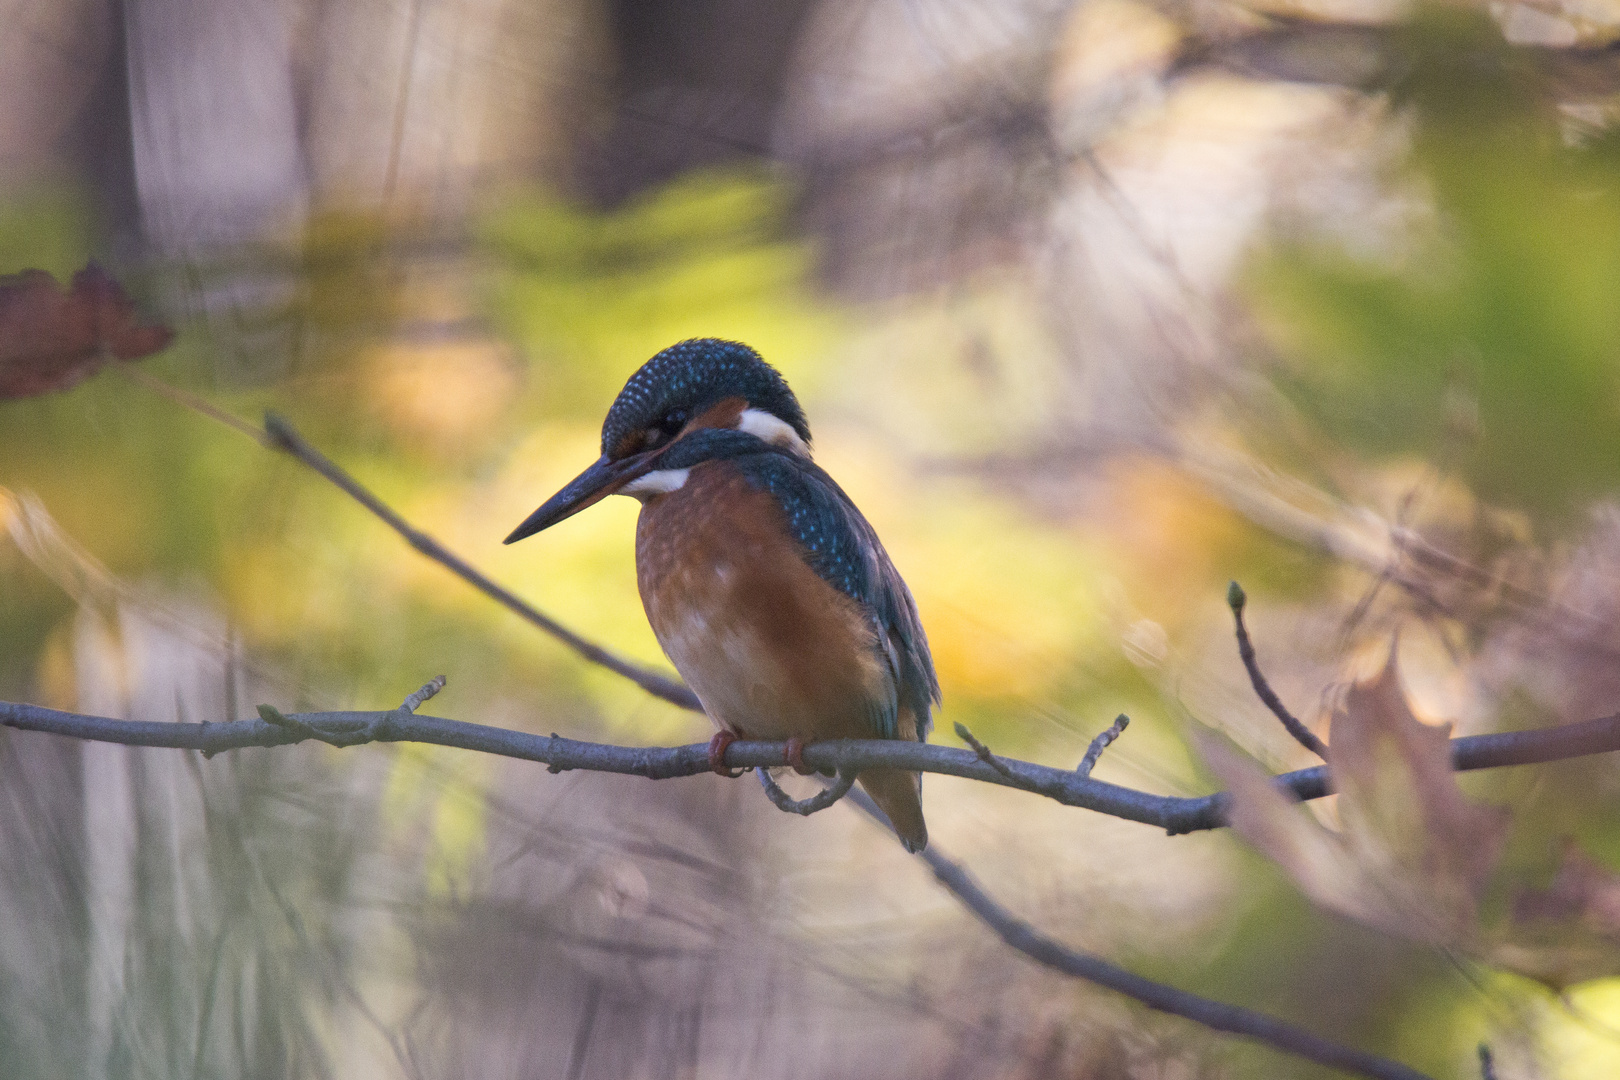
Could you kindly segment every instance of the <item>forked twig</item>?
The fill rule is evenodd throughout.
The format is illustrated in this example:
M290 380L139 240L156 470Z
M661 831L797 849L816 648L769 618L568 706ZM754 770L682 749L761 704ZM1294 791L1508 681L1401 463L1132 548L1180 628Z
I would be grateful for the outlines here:
M970 746L981 761L987 764L1014 786L1034 790L1033 786L1024 778L1018 776L961 722L955 722L954 730L958 737Z
M1325 761L1329 759L1329 748L1323 741L1288 711L1269 684L1259 667L1255 651L1244 622L1243 613L1247 596L1237 582L1232 580L1228 589L1228 604L1233 613L1240 656L1250 678L1251 683L1258 697L1297 741Z
M701 704L689 688L671 677L633 663L571 631L492 580L424 532L416 528L309 443L286 420L270 412L264 420L268 444L295 457L349 495L406 540L418 552L447 568L489 597L571 648L585 659L625 677L649 693L682 708L702 712Z

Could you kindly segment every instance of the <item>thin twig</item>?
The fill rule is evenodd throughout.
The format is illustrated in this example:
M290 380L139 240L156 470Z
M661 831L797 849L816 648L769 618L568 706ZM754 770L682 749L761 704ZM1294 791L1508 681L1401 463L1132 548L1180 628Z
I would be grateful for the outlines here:
M1297 741L1325 761L1329 758L1329 748L1323 741L1288 711L1269 684L1259 667L1254 648L1244 623L1243 614L1247 596L1237 582L1232 581L1228 590L1228 603L1233 613L1240 656L1250 678L1253 688L1262 701Z
M393 725L403 717L412 715L423 704L438 694L446 685L447 677L439 674L406 698L398 709L382 715L363 730L360 737L340 745L357 745L364 742L386 740L393 732Z
M23 703L0 702L0 726L128 745L190 749L210 754L245 747L273 747L315 739L341 748L371 742L414 741L545 763L554 771L581 769L662 779L710 773L708 742L675 747L630 747L580 741L396 711L285 714L263 705L259 719L208 723L132 721L65 712ZM1225 792L1190 798L1158 795L1079 775L1077 771L997 756L993 766L974 751L907 740L826 740L805 745L802 758L811 770L831 774L887 769L950 775L1037 793L1069 805L1155 826L1177 835L1226 826L1229 800ZM1464 771L1561 760L1620 750L1619 715L1545 729L1463 737L1451 740L1452 767ZM736 741L727 748L726 761L737 768L780 767L786 756L785 742ZM1292 799L1317 799L1331 792L1329 769L1319 766L1274 777L1272 782Z
M1063 785L1057 778L1057 771L1041 766L1015 769L1005 760L996 755L980 740L975 737L964 724L958 722L954 724L955 733L973 749L978 760L989 766L1009 786L1065 801ZM1026 766L1031 763L1015 762L1020 766Z
M254 425L214 405L205 399L154 377L132 363L120 362L114 367L126 377L161 396L225 425L267 447L275 445L267 433Z
M410 523L303 438L289 421L267 412L263 430L200 397L166 383L131 365L121 363L119 370L143 387L245 435L264 446L286 452L328 480L401 535L415 550L451 571L495 601L559 641L587 660L623 676L654 696L690 711L704 711L695 694L678 680L651 669L641 667L580 636L498 584Z
M794 800L773 779L766 768L757 769L763 787L769 799L776 807L784 812L807 816L831 806L849 793L856 779L855 773L842 773L821 791L803 800Z
M440 675L435 677L405 699L397 713L408 715L413 714L421 705L435 696L443 689L447 682L446 676Z
M1094 738L1076 769L1076 773L1083 777L1089 777L1104 750L1122 734L1130 722L1128 716L1122 713L1118 715L1112 725Z
M1481 1073L1481 1080L1497 1080L1497 1076L1492 1052L1487 1044L1479 1043L1477 1050Z
M975 737L963 723L958 722L954 724L955 733L974 750L979 759L989 765L1014 786L1027 787L1028 783L1013 773L1011 769L990 751L989 747Z
M404 538L416 551L439 563L500 604L571 648L584 658L630 680L649 693L682 708L702 712L697 696L676 679L633 663L569 630L502 586L497 584L429 535L416 528L309 443L285 420L273 414L266 414L265 431L271 445L290 454L337 486Z
M1067 948L1010 913L985 891L965 868L931 846L920 853L939 882L996 933L1005 944L1047 967L1119 993L1160 1012L1182 1017L1218 1031L1253 1038L1273 1047L1323 1065L1379 1080L1427 1080L1424 1074L1393 1061L1335 1043L1266 1014L1209 999L1139 976L1096 956ZM864 792L854 791L847 798L881 823L886 820Z

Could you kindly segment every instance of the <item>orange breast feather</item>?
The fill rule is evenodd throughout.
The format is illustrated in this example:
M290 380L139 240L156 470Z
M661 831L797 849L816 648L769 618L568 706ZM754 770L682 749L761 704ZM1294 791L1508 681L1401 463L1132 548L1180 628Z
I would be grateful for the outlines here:
M638 583L648 618L664 650L717 725L749 738L870 738L876 735L869 718L872 701L893 701L894 682L863 606L826 583L804 560L777 501L722 460L694 467L684 487L646 502L640 515L637 540Z

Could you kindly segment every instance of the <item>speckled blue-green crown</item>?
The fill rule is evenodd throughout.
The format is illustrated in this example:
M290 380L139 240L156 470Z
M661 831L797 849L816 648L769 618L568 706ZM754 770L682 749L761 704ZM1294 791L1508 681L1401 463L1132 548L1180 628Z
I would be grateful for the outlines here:
M652 426L673 410L684 409L692 416L728 397L742 397L754 408L766 411L788 423L808 444L811 435L803 410L783 377L746 344L718 339L699 338L682 341L656 354L632 375L608 412L602 429L602 450L607 453L629 433Z

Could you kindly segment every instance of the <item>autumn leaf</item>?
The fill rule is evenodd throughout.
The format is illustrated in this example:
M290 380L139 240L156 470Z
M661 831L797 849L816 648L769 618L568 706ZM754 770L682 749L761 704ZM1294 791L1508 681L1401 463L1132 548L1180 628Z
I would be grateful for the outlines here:
M1558 990L1589 979L1613 975L1620 970L1620 878L1571 844L1566 842L1558 871L1545 889L1520 890L1512 907L1511 923L1503 927L1491 952L1492 961L1533 977Z
M1511 818L1506 809L1476 804L1461 795L1450 761L1449 730L1417 721L1402 691L1393 654L1377 678L1351 686L1333 720L1330 769L1338 800L1339 831L1324 827L1229 744L1209 740L1204 756L1231 789L1231 827L1278 866L1319 906L1409 940L1467 952L1491 964L1519 972L1559 990L1585 980L1620 973L1620 878L1570 845L1566 845L1556 874L1545 888L1528 889L1501 863ZM1487 896L1512 898L1512 903L1480 903Z
M110 359L133 360L155 353L170 344L175 333L168 326L143 324L125 290L102 269L92 263L76 274L65 292L48 272L28 269L16 275L0 276L0 399L22 398L69 388L97 372Z
M1280 865L1312 900L1324 907L1399 936L1434 945L1475 948L1480 944L1479 903L1499 859L1509 819L1505 811L1472 803L1459 792L1450 763L1449 729L1422 724L1412 713L1401 687L1393 653L1377 678L1351 686L1333 720L1330 769L1338 797L1339 832L1326 829L1286 797L1255 766L1224 745L1205 748L1211 765L1231 787L1233 827L1243 838Z

